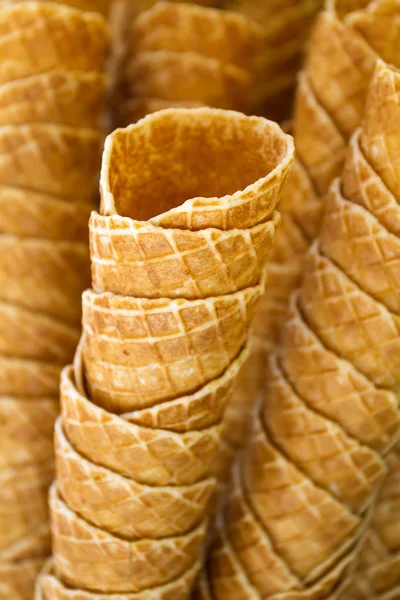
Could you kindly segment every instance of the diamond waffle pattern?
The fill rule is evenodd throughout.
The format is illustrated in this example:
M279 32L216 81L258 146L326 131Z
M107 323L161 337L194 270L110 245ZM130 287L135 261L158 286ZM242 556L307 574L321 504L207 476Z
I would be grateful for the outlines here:
M338 20L333 13L325 11L318 19L316 26L311 37L306 67L312 86L317 96L343 134L348 138L359 125L363 114L366 90L375 66L376 56L369 44L354 28Z
M204 384L221 375L238 354L246 341L248 330L262 289L262 285L227 296L222 296L196 301L143 300L106 294L96 294L90 291L83 293L83 329L85 337L83 356L91 396L98 404L122 411L127 405L131 411L148 406L147 420L155 424L162 415L163 407L151 408L154 403L175 397L176 417L182 403L178 397L196 390ZM180 428L189 420L199 415L194 410L192 416L185 411L182 415ZM130 420L146 418L143 412L142 417L133 414Z
M326 215L321 233L320 246L322 253L326 255L347 274L349 278L394 313L398 314L400 310L400 263L400 238L396 235L389 233L370 212L344 199L340 192L338 182L332 186L326 202Z
M284 349L280 358L283 369L296 392L313 411L336 423L352 437L385 454L394 444L400 432L400 416L398 410L398 399L396 394L390 390L375 387L354 365L326 348L305 321L294 297L291 303L290 314L282 333L282 345Z
M263 407L263 424L277 447L296 465L314 481L348 506L355 512L359 513L369 504L376 490L386 474L384 462L377 453L349 438L339 426L309 409L295 393L276 363L272 363L269 374L268 391L268 402Z
M154 227L147 223L137 223L118 216L106 217L92 213L90 224L92 275L93 286L96 291L111 291L117 294L149 298L176 297L195 299L231 293L244 288L257 285L261 278L266 257L273 241L279 218L275 213L274 219L247 230L222 231L210 229L194 232L187 230L171 230Z
M144 539L129 542L114 536L89 524L68 508L58 495L55 486L50 491L50 498L55 566L65 582L75 587L81 587L101 592L136 592L167 583L177 578L193 565L192 557L200 554L205 532L204 522L190 532L179 537L150 540Z
M377 384L389 387L396 387L400 375L400 366L397 348L400 344L399 330L400 322L399 317L391 313L381 304L364 292L327 258L322 256L315 245L309 256L309 268L305 276L300 297L300 305L309 323L329 348L346 358Z

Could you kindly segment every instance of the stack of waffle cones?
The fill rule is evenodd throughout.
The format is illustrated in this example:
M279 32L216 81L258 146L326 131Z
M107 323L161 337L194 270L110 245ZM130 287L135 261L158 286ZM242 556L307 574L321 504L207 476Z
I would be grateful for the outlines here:
M400 436L400 412L398 399L400 330L397 264L400 247L398 222L400 143L400 74L379 62L370 88L363 127L352 138L341 177L332 184L326 202L326 210L319 239L310 250L303 284L292 299L289 318L283 328L280 352L270 358L265 396L254 420L252 434L244 450L207 564L207 569L198 593L199 598L234 598L252 599L393 598L398 578L398 555L387 556L392 548L398 549L398 531L391 527L390 507L398 500L398 454L387 457ZM368 572L375 539L387 543L386 554ZM362 552L358 570L351 585L350 580L372 511L373 528L368 534L369 543ZM374 509L377 494L391 464L394 468Z
M257 114L262 114L271 119L279 121L290 117L297 75L302 63L305 44L308 39L311 27L318 11L322 8L323 0L223 0L222 5L226 8L238 12L253 20L262 26L264 31L263 49L258 58L256 68L256 87L251 110Z
M366 191L364 195L368 210L376 217L376 222L370 221L375 226L370 235L374 237L370 247L376 243L378 253L382 247L381 264L373 264L372 254L369 259L370 267L363 280L356 276L355 281L384 305L397 320L399 311L397 283L395 273L400 233L398 207L400 200L400 190L398 174L400 127L400 76L396 73L389 75L383 72L380 79L380 87L377 91L377 104L379 100L378 92L387 100L382 104L380 118L383 123L373 121L365 136L353 140L345 172L348 183L345 191L352 199L355 194L355 202L360 203L357 191L361 183ZM359 558L357 568L345 600L387 600L399 597L400 591L400 533L398 525L400 464L399 459L399 443L387 459L388 474L377 499L371 519L371 524ZM388 358L374 375L374 379L386 385L390 377L395 381L398 375L398 369L393 359ZM391 162L385 156L392 160L397 156L397 164L392 174L385 171ZM399 345L398 333L391 343ZM381 342L377 341L378 350L376 354L380 351ZM374 177L375 173L379 173L379 178Z
M149 113L168 107L186 107L207 106L245 111L249 107L253 68L262 44L262 28L240 14L195 5L166 2L158 2L150 9L140 14L131 24L115 97L117 118L120 123L128 124Z
M35 576L50 549L47 519L47 491L53 477L53 426L58 410L59 372L73 355L79 337L80 311L79 298L89 279L89 261L87 243L87 220L91 209L102 141L98 129L98 118L104 94L104 82L101 71L107 44L106 28L102 17L54 4L33 2L2 6L0 10L0 359L0 599L32 599Z
M366 9L349 14L343 22L339 20L336 12L324 11L318 19L311 38L305 69L300 76L292 128L297 150L297 159L284 188L281 206L283 223L269 268L271 277L277 284L269 287L269 294L265 296L263 312L260 318L264 324L264 338L276 344L279 338L280 325L286 317L288 292L296 288L301 278L306 250L319 231L323 205L320 199L326 193L333 178L339 174L343 164L348 138L360 122L363 112L367 87L377 60L381 55L387 62L400 64L396 47L388 38L385 49L377 46L375 32L383 29L390 19L393 23L393 32L400 9L398 3L391 0L379 0ZM374 26L366 28L371 21Z
M238 448L246 437L246 423L255 400L262 390L266 362L270 352L279 342L281 328L288 316L288 301L291 294L301 283L308 247L319 231L324 203L322 199L334 177L340 173L349 136L361 121L368 84L380 54L389 62L400 64L397 46L392 40L398 40L398 20L400 4L393 0L377 0L366 9L348 14L350 10L366 4L365 0L338 0L319 16L310 41L305 69L300 75L292 127L297 152L296 159L283 189L280 205L282 220L276 243L269 256L267 268L269 285L260 302L254 324L253 351L235 395L230 411L232 415L233 445ZM390 36L382 40L375 34L387 28L388 21L392 23ZM253 382L249 396L248 376ZM339 20L338 14L344 17L344 21Z
M57 478L50 495L54 557L37 582L37 600L118 598L187 600L198 570L216 484L215 475L223 432L223 417L232 389L247 355L248 329L264 284L264 265L279 219L274 210L293 155L293 142L275 123L233 112L201 108L192 110L169 109L151 115L126 129L117 130L106 140L101 179L101 210L90 218L92 289L83 294L83 333L73 366L63 370L61 385L62 416L56 425Z

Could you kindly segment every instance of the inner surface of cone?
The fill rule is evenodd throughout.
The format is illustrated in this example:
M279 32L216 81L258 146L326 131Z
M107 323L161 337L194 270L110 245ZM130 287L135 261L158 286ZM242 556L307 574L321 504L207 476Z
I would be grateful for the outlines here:
M144 221L179 206L187 200L195 198L210 198L228 196L246 189L250 185L267 176L277 167L288 154L289 146L288 139L275 124L257 117L250 117L235 112L204 108L191 109L171 109L158 112L125 129L118 129L107 139L101 181L102 203L102 214L117 213L122 216Z

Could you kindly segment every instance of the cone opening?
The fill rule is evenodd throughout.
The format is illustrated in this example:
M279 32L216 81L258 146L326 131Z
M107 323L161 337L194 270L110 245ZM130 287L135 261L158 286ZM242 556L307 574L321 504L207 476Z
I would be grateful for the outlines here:
M125 129L116 130L106 141L101 180L102 214L116 214L144 221L179 206L189 199L200 198L218 198L252 191L245 188L270 175L273 170L278 168L290 152L290 138L284 134L276 124L258 117L247 117L239 113L205 108L192 109L172 109L158 112ZM215 208L220 209L225 202L221 201ZM230 198L223 199L229 204Z

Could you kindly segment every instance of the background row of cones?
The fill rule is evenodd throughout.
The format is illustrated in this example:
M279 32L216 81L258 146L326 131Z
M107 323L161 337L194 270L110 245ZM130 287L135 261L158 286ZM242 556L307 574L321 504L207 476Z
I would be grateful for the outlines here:
M0 217L0 321L0 445L1 449L0 502L0 597L17 599L32 597L35 578L50 549L47 492L54 475L53 427L59 408L59 377L63 365L72 358L80 333L80 294L89 282L87 223L94 197L102 139L98 124L105 94L105 80L102 70L108 43L107 27L102 17L53 4L17 4L2 6L0 13L0 92L1 100L0 163L1 200Z

